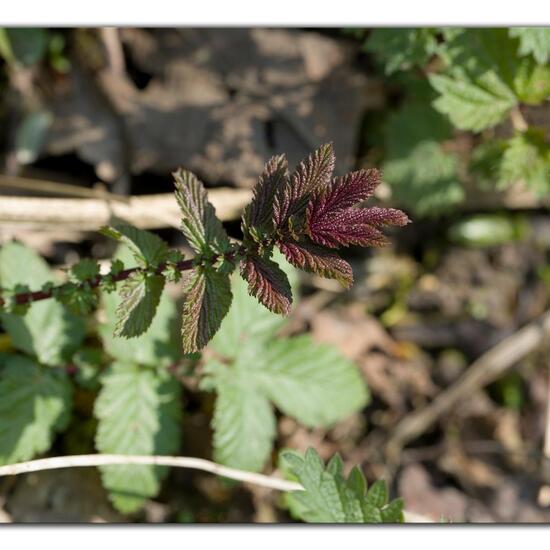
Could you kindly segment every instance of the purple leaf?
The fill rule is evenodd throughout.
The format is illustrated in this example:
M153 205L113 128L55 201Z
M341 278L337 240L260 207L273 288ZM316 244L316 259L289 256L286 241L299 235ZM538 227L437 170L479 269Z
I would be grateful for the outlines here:
M241 264L241 275L248 283L248 289L249 293L257 298L259 302L273 312L286 315L290 312L290 308L292 301L292 294L290 285L286 275L275 262L266 257L254 256L248 256Z
M266 164L262 173L253 191L253 198L250 204L246 206L243 216L243 233L248 233L251 228L258 229L266 233L270 231L272 227L272 218L274 197L278 190L284 189L288 184L288 163L285 155L279 155L271 158Z
M275 196L273 212L273 220L275 227L284 231L290 217L300 215L305 209L312 193L317 189L323 188L329 184L334 167L335 159L332 144L328 143L322 146L299 164L285 187L281 188Z
M335 253L309 242L303 241L286 241L278 243L279 248L286 258L293 266L306 271L315 273L322 277L336 279L347 288L351 287L353 283L353 274L351 266L344 260Z
M367 209L355 208L356 204L370 197L380 182L379 171L372 169L353 172L343 177L335 178L327 188L316 191L309 202L307 210L307 231L313 242L327 247L336 248L353 244L363 246L382 246L387 244L387 240L377 228L383 225L405 225L409 221L406 215L399 210L375 207Z

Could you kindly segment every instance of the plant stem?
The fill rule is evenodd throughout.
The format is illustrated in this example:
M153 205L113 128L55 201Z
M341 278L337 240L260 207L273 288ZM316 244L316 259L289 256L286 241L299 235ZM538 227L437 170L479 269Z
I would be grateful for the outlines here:
M62 289L66 284L62 284L45 291L38 291L22 293L15 295L15 300L18 305L21 305L47 299L52 298L56 290ZM133 273L144 269L140 267L134 267L122 271L112 277L113 282L119 282L128 278ZM176 268L180 271L191 270L194 266L193 259L180 261L176 264ZM97 288L108 275L100 275L97 277L86 282L93 288ZM167 263L163 262L156 268L155 273L160 274L166 269ZM5 300L0 297L0 305L4 304Z

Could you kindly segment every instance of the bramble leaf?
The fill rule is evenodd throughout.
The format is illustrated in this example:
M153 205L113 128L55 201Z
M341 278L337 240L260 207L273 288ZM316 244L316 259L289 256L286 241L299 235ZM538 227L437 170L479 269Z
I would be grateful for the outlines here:
M117 360L126 363L135 363L156 366L166 366L174 362L180 354L177 336L176 308L174 301L168 295L166 291L162 293L155 315L148 329L141 335L131 339L117 337L113 334L118 322L117 310L120 305L121 297L113 293L101 292L101 298L105 312L106 322L99 325L99 333L107 353ZM131 252L127 246L120 246L115 255L115 260L121 260L129 267L133 267Z
M218 330L223 319L231 307L232 295L229 274L220 272L209 266L198 266L188 273L184 282L184 297L181 332L183 341L183 353L191 353L199 351L206 345Z
M288 185L288 163L285 155L279 155L271 158L265 166L260 178L253 191L253 198L250 204L246 206L243 215L242 220L243 231L245 239L250 236L255 240L261 240L261 236L267 235L271 233L273 229L273 222L272 218L273 208L273 201L277 192Z
M389 75L397 71L405 71L417 66L424 66L437 51L437 29L423 28L378 28L372 30L364 46L365 49L379 55L385 64L385 73Z
M218 393L213 424L215 457L222 462L237 468L260 470L268 459L275 435L274 418L271 402L284 413L293 417L309 427L329 426L364 406L368 401L369 396L366 387L354 365L339 354L334 348L316 344L307 336L286 339L249 339L239 342L237 350L231 350L228 356L221 347L215 347L215 351L224 359L223 363L211 359L204 367L206 376L201 383L204 390L215 389Z
M503 120L512 107L516 106L517 100L512 90L494 74L490 73L484 76L483 82L472 81L466 77L453 77L435 74L429 76L430 83L441 95L432 103L436 109L442 113L446 114L457 128L465 130L479 131L497 124Z
M334 279L338 280L344 287L348 288L352 286L353 282L353 272L351 267L348 263L335 253L305 240L297 241L286 240L288 241L278 243L279 248L291 265L300 269L317 274L322 277Z
M526 131L518 134L506 143L499 169L499 187L504 188L519 181L524 181L527 186L540 195L547 193L550 188L550 149L547 145L543 131L531 128Z
M258 255L250 255L242 260L240 273L244 280L248 281L248 291L254 297L272 312L286 315L290 312L290 308L292 301L292 292L286 275L279 267L279 266L266 255L262 257Z
M217 353L234 360L239 354L244 346L248 346L252 341L259 345L271 340L276 333L286 322L285 318L270 311L249 294L246 282L235 273L232 277L231 284L233 295L232 305L219 330L211 341L210 345ZM279 251L275 250L273 254L273 259L280 267L288 279L294 296L298 293L298 271L288 263Z
M146 332L154 318L164 288L165 277L145 272L136 271L125 280L120 290L121 300L116 311L118 319L113 333L117 337L133 338Z
M387 243L386 237L376 228L383 225L405 225L409 220L403 212L394 209L374 208L365 209L353 208L358 202L365 200L371 196L380 181L378 171L373 169L354 172L340 178L335 178L329 186L315 194L308 205L307 216L307 227L310 238L317 244L332 248L353 244L363 246L382 246Z
M514 27L509 29L509 35L519 39L520 46L518 51L520 55L527 55L532 54L536 61L541 65L546 64L550 58L550 28L546 27Z
M220 221L216 216L214 207L208 200L205 188L195 175L182 169L173 173L176 189L176 198L183 215L182 222L182 230L195 252L209 257L213 254L220 254L227 251L229 247L229 241L226 233Z
M281 452L281 459L304 487L304 491L294 491L286 496L292 511L299 514L300 519L312 523L403 523L403 503L400 498L386 504L385 482L381 481L375 483L367 495L365 495L366 481L358 468L354 468L347 479L343 476L342 462L339 456L333 457L326 468L319 456L313 448L309 448L303 458L295 452Z
M168 246L160 237L148 231L139 229L133 226L126 224L115 224L112 226L105 226L100 229L100 233L128 246L132 252L135 259L140 267L157 266L165 260L168 253Z
M99 452L104 453L142 455L155 455L172 454L178 451L181 434L181 393L179 383L165 372L123 363L114 363L102 378L102 387L95 405L95 415L99 420L96 438L96 446ZM144 503L146 499L157 495L160 489L160 481L168 472L167 468L151 466L129 465L119 466L100 466L103 482L115 507L123 513L130 513L139 509Z
M9 335L15 348L35 357L40 363L54 366L62 364L67 361L80 344L85 336L85 327L83 319L70 313L63 305L54 300L45 300L32 303L24 317L9 313L1 313L2 324ZM0 248L0 283L5 289L25 284L34 289L40 288L44 283L55 281L47 263L31 249L17 242L8 242Z
M28 460L48 450L52 443L55 433L64 430L69 420L72 401L72 386L64 371L40 366L29 358L19 355L8 355L0 377L0 464L6 464Z
M328 143L322 146L309 156L301 161L292 175L287 185L279 188L275 196L273 207L273 220L275 228L283 232L287 231L289 222L292 217L299 217L304 213L311 194L315 189L324 187L329 184L334 167L335 159L332 144Z

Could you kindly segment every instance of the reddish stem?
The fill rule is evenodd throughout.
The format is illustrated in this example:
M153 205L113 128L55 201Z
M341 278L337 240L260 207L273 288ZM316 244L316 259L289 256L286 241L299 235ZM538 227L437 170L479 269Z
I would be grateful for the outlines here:
M22 293L15 295L16 304L21 305L51 298L56 290L61 288L65 285L60 285L45 291L39 291ZM134 272L144 269L139 267L134 267L122 271L112 277L113 282L119 282L125 280ZM184 271L192 269L194 267L193 260L183 260L174 265L180 271ZM87 282L93 288L97 288L106 275L101 275ZM159 264L155 271L156 274L160 274L167 268L167 263L165 262ZM4 299L0 298L0 305L5 303Z

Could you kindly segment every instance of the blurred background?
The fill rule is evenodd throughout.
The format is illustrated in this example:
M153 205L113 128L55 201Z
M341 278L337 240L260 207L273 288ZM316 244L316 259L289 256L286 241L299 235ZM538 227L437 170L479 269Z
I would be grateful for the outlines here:
M204 182L230 236L240 238L240 213L268 157L285 152L292 166L323 142L334 142L337 175L363 167L381 167L385 178L373 202L405 210L414 223L391 234L391 246L381 249L347 249L343 254L353 267L356 283L350 291L316 276L302 275L300 299L286 330L293 334L310 333L315 340L332 344L359 367L373 397L365 409L329 429L308 429L282 414L278 416L277 449L315 447L324 459L339 451L348 467L359 463L369 479L387 478L393 495L403 496L407 509L438 522L550 522L549 314L550 270L550 152L547 146L550 128L547 28L537 40L517 29L169 29L114 28L0 30L0 234L3 243L15 238L41 254L57 272L84 257L108 259L113 249L96 230L114 214L142 228L153 230L175 247L185 248L170 174L180 165L196 173ZM0 479L0 517L5 521L287 522L292 518L273 492L228 484L205 474L172 470L159 495L132 516L122 516L109 502L96 471L77 469ZM211 402L187 379L185 434L179 454L209 457ZM75 393L76 420L55 441L51 454L93 452L93 387ZM2 350L10 350L9 336L2 334Z

